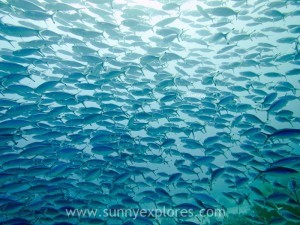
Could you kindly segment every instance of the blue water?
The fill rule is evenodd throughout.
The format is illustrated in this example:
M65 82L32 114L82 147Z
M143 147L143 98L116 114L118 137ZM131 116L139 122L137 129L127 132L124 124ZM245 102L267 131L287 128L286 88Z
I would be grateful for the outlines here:
M127 224L178 224L182 225L205 224L300 224L299 203L300 138L299 90L300 60L299 49L299 1L261 1L247 0L223 1L95 0L72 0L50 1L28 0L10 0L0 3L0 137L0 224Z

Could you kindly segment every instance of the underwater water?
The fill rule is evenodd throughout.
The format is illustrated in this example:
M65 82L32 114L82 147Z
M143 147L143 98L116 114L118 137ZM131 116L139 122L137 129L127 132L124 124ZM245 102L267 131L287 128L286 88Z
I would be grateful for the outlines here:
M178 1L146 0L1 0L0 6L0 224L38 224L171 225L228 224L264 224L269 225L300 224L300 145L300 81L300 2L296 0L222 0L182 0Z

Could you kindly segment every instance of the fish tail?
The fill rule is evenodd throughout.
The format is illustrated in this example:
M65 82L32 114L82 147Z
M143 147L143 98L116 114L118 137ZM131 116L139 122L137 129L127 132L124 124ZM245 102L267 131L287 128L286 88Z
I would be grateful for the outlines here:
M45 30L40 30L37 32L37 36L43 40L44 40L46 39L42 36L41 32Z
M54 12L53 13L50 17L53 23L54 25L55 23L54 16L55 16L58 11L59 13L59 10L57 10Z
M77 92L74 96L76 100L77 103L78 101L78 94L83 90L81 90Z
M253 41L252 37L252 33L253 35L256 31L257 30L253 30L249 35L250 40Z
M30 64L25 67L28 74L29 72L30 74L30 68L29 68L31 64ZM34 72L35 72L35 71L34 70Z
M179 5L178 9L179 15L181 12L181 5Z
M4 86L3 82L0 82L0 86L5 90L7 90L9 89L5 86ZM2 89L0 92L4 97L4 94L2 93Z
M7 15L12 19L14 19L14 17L10 14ZM13 7L12 6L12 11L15 12L16 12L15 8Z
M12 44L13 41L11 40L7 40L10 45L14 48L16 47Z
M151 29L153 33L155 33L154 28L156 26L151 26Z
M181 40L183 40L183 36L186 31L188 31L188 29L181 29L181 31L179 35Z
M181 12L180 10L177 18L179 18L177 19L181 18Z
M261 132L262 134L266 136L266 138L264 142L264 144L266 144L270 137L270 134L267 134L263 132Z
M253 181L255 181L258 177L262 175L263 171L260 170L252 166L251 166L254 170L258 172L258 174L254 179Z

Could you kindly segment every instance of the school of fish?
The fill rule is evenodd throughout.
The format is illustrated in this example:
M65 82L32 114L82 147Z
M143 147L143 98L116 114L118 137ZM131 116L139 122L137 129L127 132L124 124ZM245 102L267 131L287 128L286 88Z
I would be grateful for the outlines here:
M300 0L227 0L145 1L105 0L2 0L0 4L0 214L0 224L50 224L161 225L197 225L201 219L195 215L202 209L224 209L230 215L242 217L247 221L239 224L271 225L300 224L300 95ZM149 209L163 207L174 209L192 209L196 214L192 217L159 218L150 216L126 217L71 217L66 214L66 209ZM255 209L259 208L271 213L272 217L262 217ZM226 218L211 220L211 224L225 224Z

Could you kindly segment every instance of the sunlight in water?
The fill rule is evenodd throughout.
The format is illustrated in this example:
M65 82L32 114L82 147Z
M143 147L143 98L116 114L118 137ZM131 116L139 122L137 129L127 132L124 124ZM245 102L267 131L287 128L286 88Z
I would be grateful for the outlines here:
M118 4L124 4L132 6L133 5L140 5L146 7L154 8L159 9L161 8L162 4L156 1L150 0L116 0L115 3Z

